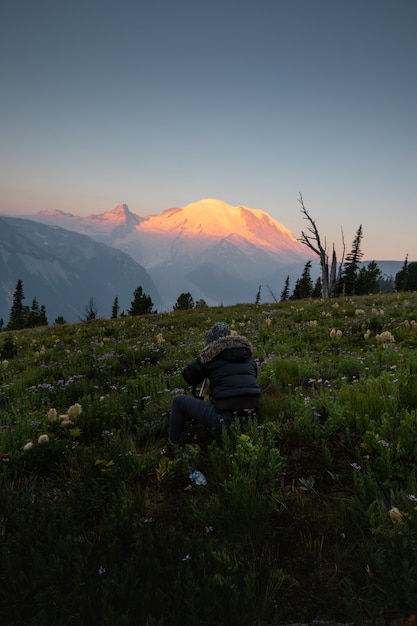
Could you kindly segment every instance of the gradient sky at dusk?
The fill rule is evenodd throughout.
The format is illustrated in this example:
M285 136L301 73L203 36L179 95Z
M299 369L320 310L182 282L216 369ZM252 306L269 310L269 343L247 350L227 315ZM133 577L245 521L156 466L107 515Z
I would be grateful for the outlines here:
M349 251L360 223L363 228L362 248L364 259L417 260L417 0L147 0L72 0L8 0L3 4L0 27L1 104L0 109L0 214L20 214L55 209L80 215L106 212L125 202L135 214L146 215L211 197L265 211L298 236L307 225L300 214L299 191L323 238L341 250L341 228Z

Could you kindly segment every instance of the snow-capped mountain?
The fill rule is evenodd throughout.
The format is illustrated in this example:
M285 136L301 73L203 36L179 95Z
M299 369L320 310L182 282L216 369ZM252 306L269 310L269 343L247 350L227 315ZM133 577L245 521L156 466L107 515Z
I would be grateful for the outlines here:
M124 251L149 272L160 294L171 306L182 291L190 292L195 300L202 298L209 304L229 304L254 300L259 284L269 280L280 293L287 275L299 277L306 261L310 256L307 250L286 227L261 210L241 206L235 207L217 199L204 199L182 207L168 208L159 215L138 216L131 212L126 204L100 215L81 217L57 211L38 213L31 218L47 224L60 225Z
M59 211L43 211L30 217L37 221L70 229L125 252L148 271L169 309L175 303L179 293L190 292L195 300L203 299L209 304L233 304L237 302L253 302L260 284L269 284L280 293L286 277L298 278L311 254L284 225L275 220L264 211L243 206L232 206L218 199L208 198L182 207L168 208L159 215L138 216L131 212L125 203L101 215L92 215L81 217Z

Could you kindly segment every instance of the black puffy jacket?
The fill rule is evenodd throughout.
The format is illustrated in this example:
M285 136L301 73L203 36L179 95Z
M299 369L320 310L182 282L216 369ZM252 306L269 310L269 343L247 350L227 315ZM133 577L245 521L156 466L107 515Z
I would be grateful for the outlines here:
M239 335L230 335L220 338L206 346L197 358L184 368L183 373L184 378L189 384L194 386L200 383L206 378L210 380L210 391L212 400L219 411L234 410L246 408L258 408L261 393L257 380L257 366L253 358L252 346L248 339Z

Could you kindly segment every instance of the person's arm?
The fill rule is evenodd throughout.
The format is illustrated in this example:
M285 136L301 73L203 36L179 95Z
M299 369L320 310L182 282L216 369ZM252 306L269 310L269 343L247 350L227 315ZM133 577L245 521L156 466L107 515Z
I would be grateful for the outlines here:
M183 369L182 375L188 384L195 386L203 381L206 376L202 365L199 357L198 357Z

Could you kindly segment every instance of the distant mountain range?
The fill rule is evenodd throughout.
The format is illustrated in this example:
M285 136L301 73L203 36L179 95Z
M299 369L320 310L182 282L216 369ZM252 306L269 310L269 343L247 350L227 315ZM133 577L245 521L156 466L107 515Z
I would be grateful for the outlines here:
M90 299L93 298L99 316L109 319L114 299L117 295L121 308L130 308L134 290L141 284L145 292L151 296L156 306L162 306L162 301L153 281L145 269L138 264L124 252L95 241L90 237L58 227L41 224L31 220L7 217L0 217L0 316L7 325L13 294L18 280L22 279L25 298L23 304L30 307L35 296L39 305L45 305L49 323L53 323L59 315L69 322L79 321L84 315Z
M7 320L13 291L18 278L22 279L29 298L36 294L39 304L45 304L51 322L56 311L70 321L79 317L89 298L94 297L101 316L109 318L112 303L116 294L122 309L129 309L134 289L140 284L159 310L170 310L182 292L190 292L195 302L202 299L209 305L229 305L241 302L254 302L258 289L262 284L262 300L272 301L268 288L279 298L286 278L290 276L290 291L300 276L307 260L312 260L312 278L319 276L318 260L288 229L263 211L240 206L234 207L216 199L205 199L180 208L169 208L159 215L137 216L125 204L101 215L82 217L59 211L42 211L34 215L18 218L0 217L0 272L0 316ZM384 261L377 264L387 276L394 276L404 263Z

